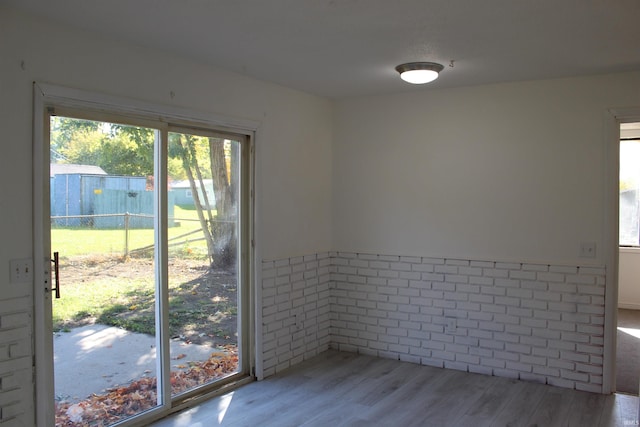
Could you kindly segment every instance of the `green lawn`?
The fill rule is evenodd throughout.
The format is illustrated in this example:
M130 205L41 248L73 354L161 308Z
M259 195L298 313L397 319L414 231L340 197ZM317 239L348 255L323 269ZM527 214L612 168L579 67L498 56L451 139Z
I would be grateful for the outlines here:
M53 299L53 331L68 331L78 326L94 323L116 326L135 332L153 335L155 331L155 285L153 260L138 258L107 260L100 262L77 262L63 266L60 271L62 278L61 299ZM171 336L206 335L227 339L235 333L232 323L237 313L237 293L234 273L214 272L208 268L208 261L182 257L173 257L170 262L168 287L169 319L169 331Z
M135 332L150 333L153 326L152 308L154 291L154 276L141 280L115 280L107 276L90 277L86 283L65 284L62 289L62 298L53 300L53 323L54 331L65 330L71 325L81 324L85 319L94 318L98 323L116 325ZM137 310L150 311L149 323L143 327L137 328L133 325L117 324L115 314Z
M100 323L121 326L132 331L150 333L154 328L153 311L154 279L152 271L148 274L129 274L113 276L112 268L108 267L90 272L80 279L65 282L65 268L75 268L117 260L128 269L135 270L137 263L132 258L152 258L153 251L136 252L135 249L148 247L154 243L154 231L150 229L129 229L129 250L132 261L124 260L125 248L125 233L124 229L51 228L52 250L60 252L63 298L54 300L54 330L64 330L70 326L81 324L84 319L92 318ZM201 232L178 237L201 229L195 209L186 209L175 206L174 218L178 225L169 229L170 255L200 260L206 264L207 252L206 243ZM170 288L180 287L179 273L175 272ZM137 315L130 318L121 314L135 311Z
M67 259L78 256L87 256L92 255L101 256L124 255L126 238L124 229L61 228L51 229L52 251L58 251L61 257ZM174 240L170 239L201 229L195 209L186 209L176 206L174 210L174 217L179 226L170 227L168 233L170 248L189 254L197 255L202 253L206 254L206 244L205 240L193 241L203 237L202 233L197 233ZM154 231L150 229L130 229L128 239L129 252L152 245L154 241Z

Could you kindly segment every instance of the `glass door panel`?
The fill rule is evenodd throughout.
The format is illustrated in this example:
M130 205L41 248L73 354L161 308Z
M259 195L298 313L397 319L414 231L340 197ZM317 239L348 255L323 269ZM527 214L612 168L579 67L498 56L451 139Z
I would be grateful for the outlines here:
M154 148L156 133L153 129L62 117L51 117L51 165L50 190L51 212L51 247L59 260L60 298L53 300L54 355L56 426L106 426L140 414L158 405L156 356L156 267L154 261L156 246L154 234L155 214L154 191Z
M55 413L55 426L103 426L136 424L166 411L183 400L249 374L249 257L250 212L249 137L216 131L177 127L164 123L133 121L137 126L114 123L125 118L60 109L70 116L77 114L90 120L58 116L50 116L50 231L52 257L61 296L52 300Z
M241 143L231 136L181 130L180 132L169 132L168 161L169 193L169 205L174 207L169 213L168 245L169 249L168 281L171 382L173 396L181 395L240 372L238 353L240 331L238 318L239 304L239 263L240 161Z

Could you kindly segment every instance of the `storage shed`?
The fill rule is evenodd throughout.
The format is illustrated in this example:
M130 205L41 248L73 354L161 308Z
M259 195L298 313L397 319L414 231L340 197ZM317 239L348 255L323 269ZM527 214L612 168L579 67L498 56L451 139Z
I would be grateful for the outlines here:
M51 164L51 207L52 225L78 227L107 228L120 228L125 226L125 220L130 228L153 228L154 199L152 191L147 191L147 179L143 177L121 176L107 175L100 167L87 165L69 165ZM173 195L169 193L169 216L173 216ZM126 220L124 214L131 214Z
M181 206L187 206L191 207L195 206L192 189L189 181L186 180L172 182L170 185L172 192L175 193L175 204ZM207 197L211 208L215 208L215 197L212 179L203 179L203 181ZM196 185L201 203L205 204L202 189L199 181L196 181Z

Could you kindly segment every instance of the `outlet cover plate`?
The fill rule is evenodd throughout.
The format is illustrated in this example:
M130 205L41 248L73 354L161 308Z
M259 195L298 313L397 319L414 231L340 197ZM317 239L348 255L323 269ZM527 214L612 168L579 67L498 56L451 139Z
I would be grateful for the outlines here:
M585 258L595 258L596 256L596 242L581 242L580 245L580 257Z
M455 334L457 330L457 323L456 318L446 318L445 333L451 334Z

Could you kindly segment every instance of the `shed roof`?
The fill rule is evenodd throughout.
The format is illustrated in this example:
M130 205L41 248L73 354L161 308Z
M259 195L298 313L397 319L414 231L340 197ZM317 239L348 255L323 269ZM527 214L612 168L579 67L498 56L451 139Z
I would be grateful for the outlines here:
M98 175L108 175L101 167L93 165L70 164L54 163L50 163L50 176L52 177L56 175L67 174L75 174Z

